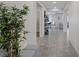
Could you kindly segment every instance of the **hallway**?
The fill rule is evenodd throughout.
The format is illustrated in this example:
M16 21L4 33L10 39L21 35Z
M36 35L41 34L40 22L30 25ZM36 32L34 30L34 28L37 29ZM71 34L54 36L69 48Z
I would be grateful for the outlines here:
M32 29L36 30L34 32L30 29L32 31L32 35L29 35L29 37L32 36L29 40L28 38L28 42L29 44L24 48L26 49L23 49L22 57L79 57L78 53L79 54L79 52L78 52L79 50L79 43L78 45L79 39L78 41L79 36L75 33L78 33L79 32L78 23L79 25L78 21L79 23L78 18L79 20L78 15L79 14L78 11L76 13L76 9L77 10L79 10L77 7L78 7L76 4L76 3L79 4L79 1L78 3L76 2L66 2L68 1L62 2L64 1L60 2L56 2L54 5L54 2L49 2L43 1L45 2L37 2L36 5L37 6L36 9L34 7L34 12L37 8L36 15L35 13L31 14L34 16L33 14L35 14L36 19L35 17L36 26L36 27ZM55 27L53 28L49 31L48 27L50 23ZM45 31L49 33L49 35L45 35L45 33L44 35ZM37 35L41 37L36 38L38 37L36 37L38 32L39 35ZM51 21L47 18L49 17L51 20ZM74 9L73 10L73 5L74 5ZM78 16L74 16L74 14L76 15ZM34 25L35 23L31 23ZM28 27L32 27L32 25L30 26ZM69 7L71 7L72 5L72 8ZM35 33L35 38L34 36ZM32 12L32 9L31 10ZM68 32L70 33L67 33ZM31 39L33 40L30 40Z
M24 31L23 34L19 33L17 33L22 35L21 36L18 38L19 34L18 37L17 35L14 35L15 36L14 38L16 39L16 36L17 36L18 41L16 40L13 39L13 36L17 31L13 28L13 31L11 28L10 33L10 34L7 33L8 29L9 26L7 28L6 30L7 23L9 25L9 23L10 21L8 22L5 21L5 24L3 20L0 21L2 23L4 23L0 25L2 29L0 29L0 57L4 57L9 54L8 53L9 49L10 48L12 48L10 53L15 52L16 52L16 51L15 49L19 48L18 49L17 51L19 51L17 54L19 54L20 57L79 57L79 0L78 2L76 1L9 1L11 2L7 1L3 2L5 1L2 2L6 5L6 7L11 7L16 6L18 12L18 8L19 9L22 9L23 7L25 8L24 10L19 11L20 14L21 12L22 11L23 14L25 10L26 9L27 9L27 8L23 6L26 5L29 9L28 14L24 16L22 20L24 19L25 21L23 22L24 26L25 27L21 29ZM18 18L13 16L12 8L11 10L12 11L10 11L12 15L6 14L6 13L4 14L3 10L6 8L4 7L5 8L0 7L2 8L0 18L6 20L6 18L7 16L7 21L8 20L10 20L10 19L8 19L9 18L11 18L14 22L15 23L18 23L19 22L15 22L15 21L16 18ZM11 47L6 47L6 46L5 42L6 43L9 41L9 43L11 46ZM1 47L5 47L8 49L8 52L6 49L6 51ZM15 24L11 27L19 27L17 26L19 25L15 26ZM4 25L6 26L4 26L5 28L3 28L3 24ZM13 23L11 20L11 23L12 22L11 26L12 25ZM17 41L18 44L15 44L16 42ZM8 11L6 12L8 13L10 12ZM3 17L5 14L6 16L4 17ZM14 34L11 35L11 32L12 33ZM12 40L10 42L9 39ZM12 16L12 17L13 18L9 17ZM6 34L6 35L5 37L5 32ZM11 36L11 38L11 39L9 37ZM20 39L21 42L19 42ZM10 16L8 16L6 15L9 15ZM13 42L13 45L11 45L12 44ZM18 16L18 14L16 15ZM19 20L21 19L17 19ZM8 39L7 41L7 37ZM16 48L14 47L18 47ZM5 39L6 37L6 40ZM11 55L12 57L12 54Z
M74 48L72 46L67 40L67 36L66 32L59 31L57 30L53 30L53 28L50 32L49 36L45 36L44 38L39 38L37 39L38 43L38 51L37 49L34 55L34 57L78 57L78 55Z

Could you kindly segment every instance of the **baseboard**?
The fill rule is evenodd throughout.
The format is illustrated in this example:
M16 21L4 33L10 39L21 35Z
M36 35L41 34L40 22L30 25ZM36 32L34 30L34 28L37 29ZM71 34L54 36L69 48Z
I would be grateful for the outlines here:
M77 51L77 50L71 42L69 41L70 46L71 45L78 55L79 55L79 51Z

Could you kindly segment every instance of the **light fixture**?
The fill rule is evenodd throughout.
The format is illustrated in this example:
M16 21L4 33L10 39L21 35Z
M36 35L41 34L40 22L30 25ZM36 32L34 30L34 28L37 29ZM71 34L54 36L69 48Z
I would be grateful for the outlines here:
M55 0L54 2L51 3L56 4Z
M54 11L58 11L60 10L56 7L55 7L51 10Z

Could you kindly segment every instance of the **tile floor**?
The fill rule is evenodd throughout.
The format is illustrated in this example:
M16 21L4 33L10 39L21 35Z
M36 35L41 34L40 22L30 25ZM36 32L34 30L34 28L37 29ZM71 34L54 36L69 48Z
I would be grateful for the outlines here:
M79 56L73 47L67 39L67 33L60 30L53 29L52 28L49 34L49 35L46 36L41 38L37 38L37 45L38 43L37 47L38 45L37 49L35 46L31 46L33 45L26 47L23 51L22 49L21 57L79 57ZM0 55L1 57L1 52Z
M70 42L67 41L67 33L60 30L59 32L59 30L55 30L55 32L53 29L51 32L50 30L49 36L46 36L42 38L38 38L37 40L38 44L38 49L36 50L34 55L32 56L35 57L78 57L79 56L73 47L70 43Z

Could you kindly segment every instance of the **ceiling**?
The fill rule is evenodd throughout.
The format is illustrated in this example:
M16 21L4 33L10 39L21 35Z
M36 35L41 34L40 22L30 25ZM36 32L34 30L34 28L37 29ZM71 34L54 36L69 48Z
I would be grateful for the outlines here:
M65 6L67 3L67 1L42 1L41 3L46 7L48 11L53 10L51 9L56 8L60 10L63 10Z

